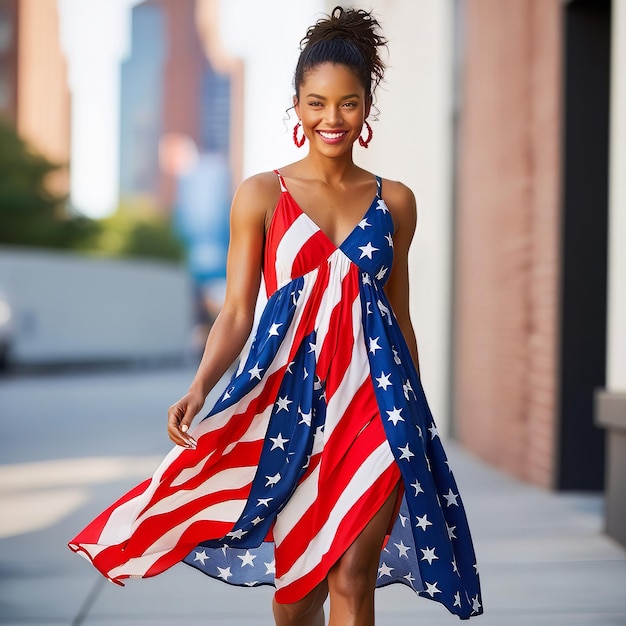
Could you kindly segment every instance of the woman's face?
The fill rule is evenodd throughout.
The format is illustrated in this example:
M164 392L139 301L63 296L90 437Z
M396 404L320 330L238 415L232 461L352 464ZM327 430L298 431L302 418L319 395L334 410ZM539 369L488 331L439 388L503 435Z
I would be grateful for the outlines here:
M369 112L370 104L363 87L355 72L345 65L329 63L325 63L306 73L299 90L299 100L294 99L295 110L301 121L303 130L310 142L311 150L316 150L328 156L338 156L350 150L361 132L363 123Z

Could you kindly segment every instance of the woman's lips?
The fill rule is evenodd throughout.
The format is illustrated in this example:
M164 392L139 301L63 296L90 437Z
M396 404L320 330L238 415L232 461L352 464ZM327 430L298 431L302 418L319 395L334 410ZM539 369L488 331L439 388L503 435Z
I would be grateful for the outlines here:
M318 130L317 133L322 139L326 143L330 144L334 144L339 142L348 134L347 131L322 131Z

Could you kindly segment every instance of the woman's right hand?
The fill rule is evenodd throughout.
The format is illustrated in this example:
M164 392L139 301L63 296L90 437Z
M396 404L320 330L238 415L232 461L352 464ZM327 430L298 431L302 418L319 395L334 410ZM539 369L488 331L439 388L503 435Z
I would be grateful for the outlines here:
M170 438L175 444L192 449L196 447L196 440L188 434L188 430L191 424L193 419L202 408L206 399L202 394L195 392L190 392L170 407L168 411L168 434Z

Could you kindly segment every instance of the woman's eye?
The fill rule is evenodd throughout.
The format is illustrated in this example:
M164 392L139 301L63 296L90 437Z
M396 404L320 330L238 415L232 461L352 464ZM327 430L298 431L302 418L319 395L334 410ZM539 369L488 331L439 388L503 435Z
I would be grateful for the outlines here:
M315 101L309 103L309 106L316 107L322 106L322 103Z
M344 106L348 108L355 108L353 107L357 106L355 102L348 102L344 103Z

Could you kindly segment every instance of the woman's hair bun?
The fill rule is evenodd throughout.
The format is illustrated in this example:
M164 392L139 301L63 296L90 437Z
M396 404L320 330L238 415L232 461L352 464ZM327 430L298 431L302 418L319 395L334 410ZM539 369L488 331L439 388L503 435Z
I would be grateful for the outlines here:
M370 97L384 76L385 66L379 54L379 48L384 47L387 42L380 32L380 25L370 12L360 9L345 9L337 5L329 15L319 20L307 30L305 37L300 42L301 51L294 78L296 94L304 81L306 73L327 62L346 65L356 71L367 93Z

